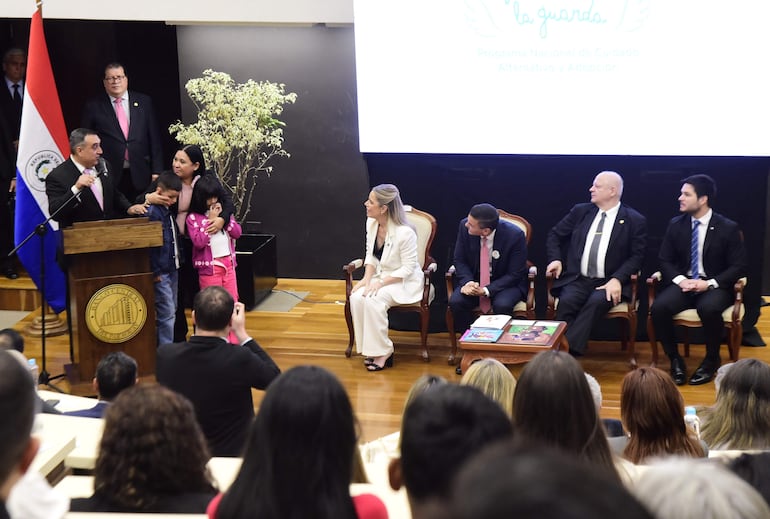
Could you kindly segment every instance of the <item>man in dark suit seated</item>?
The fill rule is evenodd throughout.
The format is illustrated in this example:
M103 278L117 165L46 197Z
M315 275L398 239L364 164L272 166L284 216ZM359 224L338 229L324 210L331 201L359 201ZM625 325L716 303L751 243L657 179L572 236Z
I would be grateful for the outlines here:
M115 188L110 172L98 172L97 168L102 152L100 137L93 131L82 127L71 132L69 140L71 157L48 174L45 180L50 213L53 214L61 209L55 219L63 227L71 226L74 222L104 220L131 215L144 215L147 209L141 204L132 205L121 192Z
M163 169L162 142L155 115L152 99L147 95L128 89L128 77L122 63L111 63L106 66L103 78L105 93L89 100L84 107L82 115L82 126L93 129L99 134L103 141L104 156L117 179L114 185L130 200L135 200L138 194L143 193L153 180Z
M162 345L157 350L156 378L159 383L187 397L194 405L197 417L210 448L212 456L240 456L254 415L251 389L265 389L270 382L280 374L280 370L267 353L247 334L245 326L245 306L241 303L235 303L231 295L221 286L210 286L195 295L192 317L197 329L189 341ZM230 344L226 338L232 329L240 344Z
M468 328L472 320L471 310L480 306L485 313L490 310L496 314L511 314L515 304L526 297L527 287L527 251L526 238L522 230L515 225L500 219L496 208L489 204L484 203L473 206L467 217L461 220L455 247L453 260L455 268L457 284L450 298L449 302L456 324L456 331L463 331ZM487 264L486 272L482 271L482 261Z
M702 323L706 346L706 356L688 382L692 385L705 384L713 379L720 364L720 347L723 328L722 312L732 303L734 296L733 287L736 281L746 274L747 260L741 232L737 223L713 211L710 206L716 196L716 183L707 175L697 174L684 179L679 200L681 214L670 221L659 252L661 271L665 288L658 294L651 308L651 316L656 336L671 362L671 375L677 385L684 385L686 378L686 367L678 351L673 321L674 314L689 308L695 308Z
M107 407L118 395L122 391L137 383L137 363L132 357L119 351L106 354L98 363L95 376L92 382L94 389L97 393L99 401L94 407L86 409L67 412L63 414L74 416L97 418L102 418Z
M631 297L630 277L640 270L645 252L647 231L645 217L620 201L623 190L623 179L617 172L603 171L596 176L590 189L591 203L576 204L569 213L550 230L546 244L549 263L545 273L554 275L553 295L559 299L555 318L569 323L565 333L571 354L579 356L585 353L592 327L613 306Z

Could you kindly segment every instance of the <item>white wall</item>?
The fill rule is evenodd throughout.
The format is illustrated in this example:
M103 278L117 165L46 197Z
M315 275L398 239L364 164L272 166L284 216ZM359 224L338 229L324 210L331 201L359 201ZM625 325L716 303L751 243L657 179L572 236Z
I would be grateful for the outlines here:
M118 2L105 0L45 0L43 13L45 18L66 19L105 20L166 21L172 23L267 23L271 24L290 23L318 23L347 24L353 22L353 0L218 0L213 2L200 0L131 0ZM1 0L0 5L0 18L29 18L35 7L34 0Z

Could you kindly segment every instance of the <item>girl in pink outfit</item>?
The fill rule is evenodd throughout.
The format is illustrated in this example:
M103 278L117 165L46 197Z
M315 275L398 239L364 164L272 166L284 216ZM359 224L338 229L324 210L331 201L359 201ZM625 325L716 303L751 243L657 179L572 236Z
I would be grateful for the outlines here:
M216 285L224 287L238 302L238 291L235 271L236 261L235 240L241 236L242 230L240 224L231 216L229 221L222 230L213 234L208 234L206 230L211 220L219 216L222 211L222 206L217 195L220 186L214 184L217 179L201 177L196 184L186 221L186 231L193 244L192 257L193 266L198 272L201 290L209 286Z

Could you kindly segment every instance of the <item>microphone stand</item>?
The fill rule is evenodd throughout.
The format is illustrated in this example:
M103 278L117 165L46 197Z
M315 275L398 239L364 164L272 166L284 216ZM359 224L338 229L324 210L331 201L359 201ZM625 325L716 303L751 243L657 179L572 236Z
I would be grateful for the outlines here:
M73 193L71 197L46 219L35 227L35 229L29 234L9 253L9 257L13 255L35 236L40 236L40 284L39 291L41 294L41 353L42 357L41 368L38 381L38 385L44 385L62 393L61 389L51 384L52 380L63 378L66 374L60 374L52 377L47 370L46 365L46 309L47 303L45 297L45 245L44 238L48 229L48 223L56 217L64 208L68 206L79 196L83 189ZM70 344L70 360L74 363L74 355L72 341L72 329L68 326L69 330ZM101 175L102 171L97 169L97 177ZM69 309L68 311L68 321L69 319Z

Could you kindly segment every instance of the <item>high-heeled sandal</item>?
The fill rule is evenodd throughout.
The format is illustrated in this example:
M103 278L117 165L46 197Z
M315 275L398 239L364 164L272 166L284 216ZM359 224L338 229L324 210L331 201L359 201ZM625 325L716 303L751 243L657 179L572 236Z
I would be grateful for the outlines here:
M372 357L366 357L363 362L364 366L369 366L373 364L374 362L374 358Z
M374 361L369 365L367 366L367 370L371 372L380 371L384 370L386 368L392 368L394 364L394 358L392 353L386 360L383 366L378 365Z

